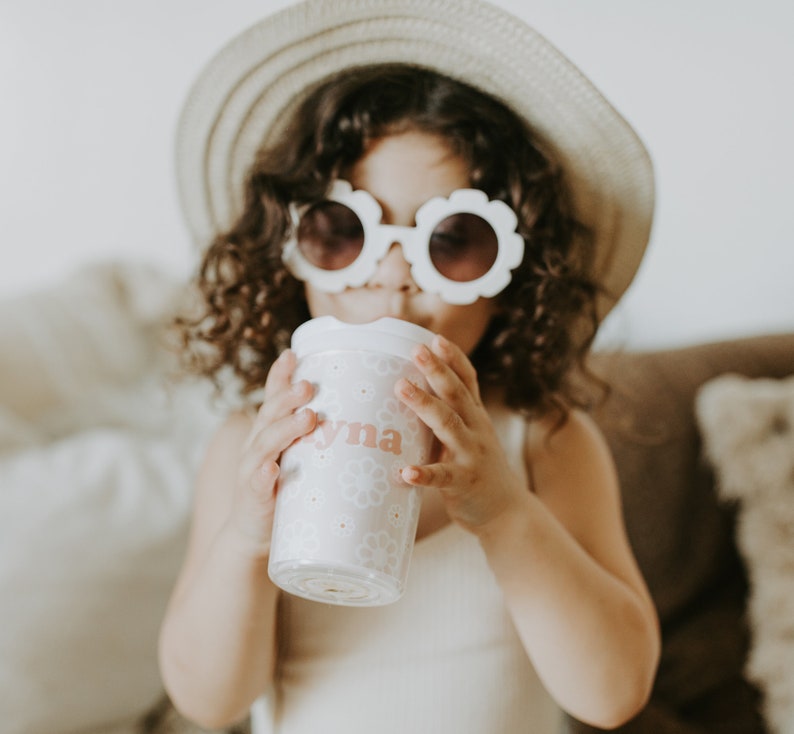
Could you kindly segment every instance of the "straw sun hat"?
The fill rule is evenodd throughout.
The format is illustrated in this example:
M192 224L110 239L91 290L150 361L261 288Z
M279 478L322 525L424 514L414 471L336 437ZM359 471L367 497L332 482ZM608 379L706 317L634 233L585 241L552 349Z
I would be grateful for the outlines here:
M428 68L472 85L507 103L552 147L567 172L578 217L596 232L595 276L611 295L598 304L602 318L627 288L635 274L649 238L654 196L652 165L645 148L630 126L566 57L519 18L480 0L306 0L267 17L230 41L204 68L188 95L177 130L177 174L181 203L196 244L204 247L215 233L231 225L241 207L243 182L258 148L279 133L279 128L298 99L319 82L345 68L376 63L403 62Z

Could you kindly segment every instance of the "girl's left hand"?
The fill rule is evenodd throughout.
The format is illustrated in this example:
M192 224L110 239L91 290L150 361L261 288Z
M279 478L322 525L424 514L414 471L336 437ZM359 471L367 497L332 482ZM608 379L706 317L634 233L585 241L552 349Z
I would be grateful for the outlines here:
M399 380L394 388L397 396L432 430L442 447L437 463L420 466L407 466L402 471L402 478L410 485L435 488L440 491L451 519L476 534L526 499L528 489L510 467L491 420L481 400L476 371L464 352L443 337L436 335L430 348L421 345L414 352L414 362L427 380L434 394L424 390L405 379Z

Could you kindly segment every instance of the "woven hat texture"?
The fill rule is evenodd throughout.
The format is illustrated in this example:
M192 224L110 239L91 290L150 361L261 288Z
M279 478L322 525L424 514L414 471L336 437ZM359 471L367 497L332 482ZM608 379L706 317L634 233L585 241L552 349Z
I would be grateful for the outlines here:
M639 267L650 233L654 202L653 168L648 154L638 135L575 65L524 21L493 5L479 0L305 0L265 18L231 40L204 68L190 91L179 121L177 136L177 177L181 202L194 241L203 248L214 234L230 226L241 210L243 182L258 149L276 136L293 106L313 87L344 68L377 63L407 63L428 68L472 85L501 100L522 116L554 151L565 168L579 218L593 229L596 237L595 276L610 295L598 304L602 318L627 288Z

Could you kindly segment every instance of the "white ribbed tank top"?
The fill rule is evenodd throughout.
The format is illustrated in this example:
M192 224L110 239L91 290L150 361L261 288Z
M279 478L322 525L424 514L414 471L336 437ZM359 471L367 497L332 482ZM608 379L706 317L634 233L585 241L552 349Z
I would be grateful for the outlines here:
M562 713L542 685L524 651L502 601L502 594L492 575L476 538L452 523L415 543L406 591L401 599L390 605L373 608L355 608L321 604L282 594L279 613L279 657L274 688L252 705L252 734L317 734L321 732L344 732L348 734L404 734L409 733L459 734L558 734L562 724ZM502 408L489 411L514 470L527 478L523 455L527 425L521 416Z

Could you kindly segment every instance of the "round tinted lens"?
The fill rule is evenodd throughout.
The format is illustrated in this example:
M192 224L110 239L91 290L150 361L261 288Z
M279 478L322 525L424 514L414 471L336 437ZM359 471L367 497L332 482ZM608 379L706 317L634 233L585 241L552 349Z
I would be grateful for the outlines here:
M364 242L364 232L362 224L356 213L344 204L332 201L323 201L309 207L302 216L298 226L297 237L298 247L304 258L315 267L327 270L338 270L346 267L353 263L362 251Z
M459 282L468 282L481 277L487 273L495 263L498 252L498 239L492 226L483 218L475 214L462 212L454 214L442 220L432 232L429 245L429 256L436 270L448 279Z

